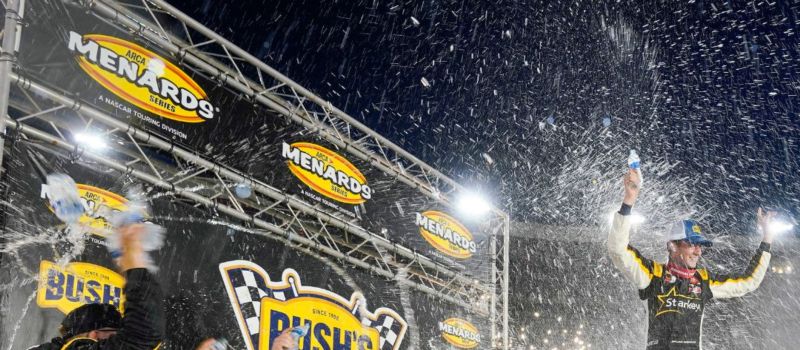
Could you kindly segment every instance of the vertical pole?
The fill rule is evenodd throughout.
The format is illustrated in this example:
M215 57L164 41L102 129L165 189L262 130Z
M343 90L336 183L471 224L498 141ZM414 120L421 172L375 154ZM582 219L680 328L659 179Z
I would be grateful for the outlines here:
M8 110L10 87L10 75L15 57L17 34L17 28L19 24L19 20L20 0L6 0L5 9L5 20L3 32L2 51L0 54L0 118L6 118ZM2 167L4 151L4 144L6 133L6 128L5 123L0 123L0 173L3 172Z
M503 297L502 295L503 319L503 347L505 350L509 349L509 312L508 308L509 298L509 277L510 235L510 216L505 212L503 216L504 221L503 230L503 284L502 289Z
M491 285L490 308L490 323L491 325L490 348L496 350L499 337L497 333L497 282L498 278L497 273L497 230L495 230L490 240L491 258Z

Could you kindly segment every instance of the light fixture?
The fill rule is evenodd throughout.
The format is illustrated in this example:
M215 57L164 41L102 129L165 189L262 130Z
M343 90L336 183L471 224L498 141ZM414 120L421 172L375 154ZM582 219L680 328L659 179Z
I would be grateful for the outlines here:
M781 234L789 231L793 229L794 225L788 222L777 220L773 221L772 221L768 224L767 229L774 234Z
M84 148L88 150L95 151L99 151L109 147L105 141L101 136L94 134L86 132L80 132L75 134L74 135L74 141Z
M458 210L463 214L469 217L479 217L489 212L492 208L491 204L482 196L473 192L465 192L460 195L457 204Z

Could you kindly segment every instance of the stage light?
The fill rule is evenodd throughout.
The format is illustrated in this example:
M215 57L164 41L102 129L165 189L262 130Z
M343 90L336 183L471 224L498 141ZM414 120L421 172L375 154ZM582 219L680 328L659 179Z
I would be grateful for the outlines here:
M490 211L492 208L491 204L479 194L471 192L465 192L460 195L457 203L457 207L460 212L471 217L477 217L482 216Z
M767 229L773 233L774 234L781 234L789 231L793 229L794 225L790 223L783 221L779 221L775 220L777 221L771 221L768 225Z
M100 151L108 147L105 141L101 136L85 132L81 132L74 135L74 140L77 144L85 149L93 151Z

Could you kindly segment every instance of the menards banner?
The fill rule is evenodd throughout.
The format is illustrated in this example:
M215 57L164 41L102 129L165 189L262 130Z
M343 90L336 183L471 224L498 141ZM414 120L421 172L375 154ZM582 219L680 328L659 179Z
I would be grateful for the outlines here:
M407 349L415 343L420 349L440 349L447 344L471 345L488 337L488 327L464 311L474 300L453 304L418 293L404 285L334 261L305 253L277 241L249 233L240 223L228 221L207 208L198 208L175 199L167 193L151 190L148 194L154 221L166 228L165 246L152 257L159 268L157 276L165 293L167 338L162 349L193 349L203 337L225 337L234 349L260 350L269 348L276 337L287 327L308 325L311 333L301 340L301 349L394 350ZM5 224L4 245L15 248L0 252L0 304L8 306L0 316L0 349L23 349L47 341L58 334L58 326L65 314L85 303L107 303L125 309L124 279L110 258L103 238L109 232L108 217L127 205L126 190L137 183L115 171L101 172L92 164L66 161L55 156L42 154L45 171L66 173L75 179L86 212L75 232L67 230L48 206L48 189L40 172L35 170L26 155L32 148L16 144L7 159L8 201L15 207L3 212ZM455 317L468 321L475 327L449 320ZM416 316L410 321L406 316L413 310Z
M313 132L257 105L209 77L192 70L164 50L100 20L84 10L58 1L35 1L28 4L19 57L20 73L35 81L63 91L108 114L197 151L202 156L251 174L254 178L309 203L323 211L360 226L458 270L465 276L488 282L490 266L487 224L468 220L393 177L318 136ZM331 276L333 270L306 256L275 242L256 239L230 228L209 224L221 221L211 213L164 199L154 203L170 221L161 223L178 234L161 253L167 257L160 273L180 314L201 315L208 313L234 315L231 303L220 305L219 297L230 298L220 279L219 265L231 261L247 261L263 268L263 281L282 281L286 269L293 269L303 286L325 289L336 296L338 307L347 308L354 297L361 300L354 288ZM26 213L36 220L9 219L25 228L18 231L48 233L53 237L24 259L18 277L26 281L43 281L35 287L52 288L38 306L44 309L40 333L47 334L46 325L56 321L76 301L117 300L110 273L92 283L84 277L93 270L82 265L63 265L64 254L74 247L62 241L68 236L59 227L46 203L47 191L37 177L19 173L11 196L29 206ZM63 170L75 178L87 213L80 221L87 244L85 250L69 261L113 270L102 243L110 227L106 218L127 206L124 174L102 175L77 166ZM353 270L354 281L370 281L358 289L369 306L353 317L388 317L382 308L395 311L402 320L395 284ZM169 323L177 325L196 323L208 328L191 332L176 329L171 336L180 344L205 331L226 334L231 339L239 339L229 328L191 319ZM84 125L73 111L65 109L53 113L61 125ZM38 296L24 295L26 288L17 288L15 302L39 301ZM418 326L436 330L441 319L409 326L409 331ZM351 323L338 325L327 324L332 335L351 327ZM4 338L19 323L3 319ZM253 326L237 319L236 334ZM360 332L373 343L382 344L371 331ZM39 224L50 225L49 231L40 232ZM263 321L257 326L284 324ZM19 332L13 343L20 344ZM320 329L322 339L329 333Z
M377 196L365 214L364 225L372 231L383 233L388 239L396 241L414 249L422 255L461 271L464 276L482 281L489 281L491 270L490 233L492 228L485 219L477 219L462 215L414 189L409 188L396 179L384 177L378 179L373 189L376 193L391 193L391 196Z
M226 154L228 147L236 147L247 141L249 124L274 117L213 80L180 64L178 59L167 52L95 17L83 9L67 2L53 1L34 1L26 4L26 27L22 31L18 61L24 76L77 97L112 116L181 144L202 150L210 156Z

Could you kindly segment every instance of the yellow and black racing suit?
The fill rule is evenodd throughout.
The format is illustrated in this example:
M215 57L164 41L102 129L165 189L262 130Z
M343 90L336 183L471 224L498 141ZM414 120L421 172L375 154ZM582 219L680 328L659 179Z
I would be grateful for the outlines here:
M688 279L671 272L667 265L655 262L642 256L637 250L629 245L630 219L630 207L624 204L619 213L615 214L608 240L608 249L613 264L638 288L640 298L647 301L648 313L648 330L647 349L702 349L702 321L705 302L713 298L729 298L741 296L758 288L765 275L770 259L770 245L762 242L745 271L741 274L727 275L715 275L704 269L695 269Z

